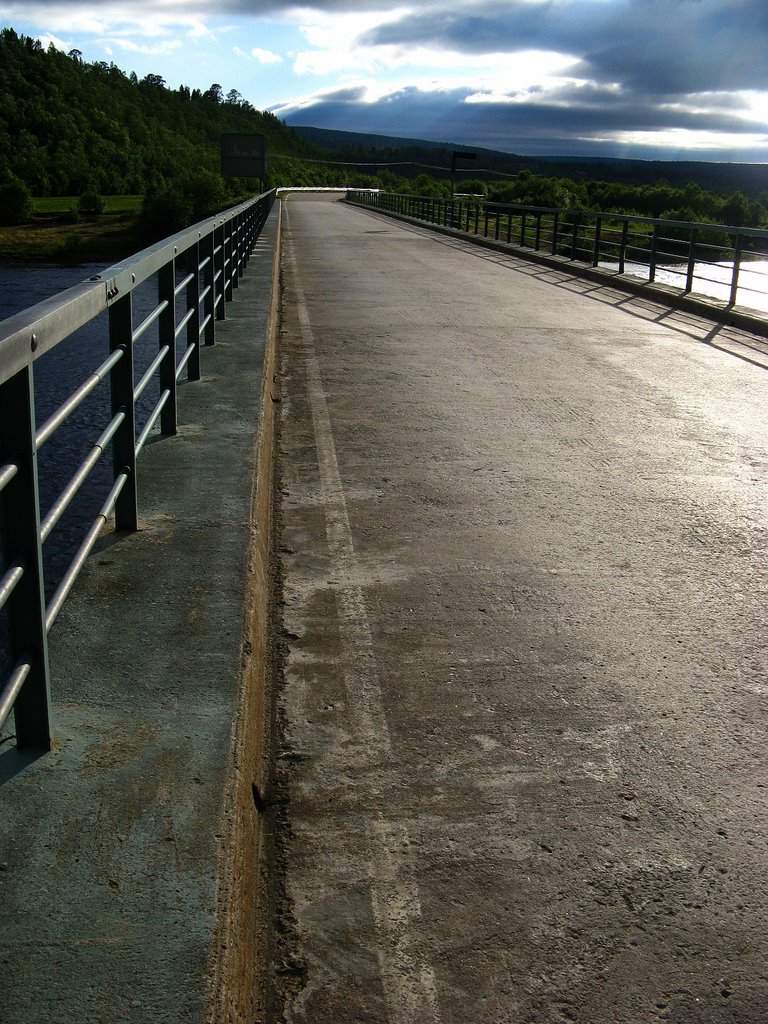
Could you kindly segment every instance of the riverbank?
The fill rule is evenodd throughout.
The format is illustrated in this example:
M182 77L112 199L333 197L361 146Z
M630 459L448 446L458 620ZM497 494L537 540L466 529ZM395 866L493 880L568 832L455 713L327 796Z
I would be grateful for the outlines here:
M94 217L83 217L75 223L66 215L36 215L26 224L0 227L0 262L8 264L63 263L98 262L109 264L138 251L143 244L137 228L135 214L122 211Z

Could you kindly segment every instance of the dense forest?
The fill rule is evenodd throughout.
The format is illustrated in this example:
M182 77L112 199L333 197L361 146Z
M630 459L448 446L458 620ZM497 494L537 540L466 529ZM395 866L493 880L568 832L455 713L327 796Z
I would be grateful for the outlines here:
M262 134L267 138L268 185L346 185L425 195L451 195L450 150L446 145L364 137L368 145L353 147L339 140L334 153L317 145L322 137L304 137L270 113L258 111L236 91L214 83L206 90L168 87L159 73L139 79L111 63L85 62L77 49L67 54L8 28L0 30L0 220L17 223L31 217L31 196L87 197L78 208L98 213L100 196L133 194L145 197L142 215L147 233L159 236L221 208L259 187L261 182L222 179L219 174L220 136L229 132ZM566 167L483 150L476 180L459 179L458 188L500 202L603 210L657 217L756 226L768 225L768 194L753 187L709 191L700 181L631 180L625 162L578 165L570 177L551 174ZM612 180L596 180L589 173L612 167ZM706 181L733 182L722 169ZM486 175L479 172L490 160L493 166Z

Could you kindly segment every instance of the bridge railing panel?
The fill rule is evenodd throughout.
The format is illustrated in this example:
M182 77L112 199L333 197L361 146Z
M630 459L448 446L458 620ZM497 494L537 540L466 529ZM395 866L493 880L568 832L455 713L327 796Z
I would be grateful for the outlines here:
M4 660L8 669L0 675L0 729L13 712L17 746L48 749L51 743L51 697L47 637L92 548L112 514L118 531L137 529L137 459L153 432L177 433L177 382L186 370L188 381L200 380L200 347L215 344L215 322L222 320L275 199L274 190L195 225L104 271L95 277L0 323L0 585L0 609L6 629ZM105 357L40 424L35 409L35 368L38 359L71 340L81 328L94 325L101 339L96 343ZM108 383L110 396L100 395L101 434L88 443L87 450L45 509L41 509L40 451ZM111 450L112 468L106 473L104 501L57 575L46 572L45 547L86 482Z
M348 190L347 201L403 215L428 223L562 258L580 264L609 269L653 283L661 280L685 294L692 293L755 309L768 316L767 286L768 230L708 223L681 222L620 213L493 203L463 198L451 199L407 196L362 190Z

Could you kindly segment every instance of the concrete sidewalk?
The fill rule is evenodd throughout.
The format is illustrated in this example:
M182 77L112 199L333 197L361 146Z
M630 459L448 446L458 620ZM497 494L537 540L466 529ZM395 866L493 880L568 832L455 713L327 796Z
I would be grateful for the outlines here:
M269 392L276 309L280 203L276 205L223 322L217 325L217 345L202 352L203 380L179 388L179 435L147 444L140 461L140 531L130 536L104 535L50 636L55 732L54 752L36 760L17 753L10 744L0 747L0 1018L4 1024L63 1024L254 1021L259 920L256 887L260 822L251 785L264 785L260 728L265 655L272 408Z
M282 839L284 882L277 988L289 1024L564 1024L633 1024L661 1020L690 1024L765 1024L768 988L765 628L768 377L764 341L663 304L350 207L288 199L281 371L282 553L286 658L276 793L288 806Z

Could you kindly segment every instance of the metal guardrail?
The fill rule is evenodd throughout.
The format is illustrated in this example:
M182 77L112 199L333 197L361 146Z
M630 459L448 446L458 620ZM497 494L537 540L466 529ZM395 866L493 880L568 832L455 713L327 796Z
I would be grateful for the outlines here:
M95 276L0 323L0 504L3 557L0 585L0 609L6 608L12 669L8 678L0 683L0 728L13 710L17 746L51 749L51 698L47 635L110 514L114 513L116 530L137 530L137 458L158 420L161 434L172 435L177 431L176 383L186 369L188 380L200 380L200 346L215 344L215 321L225 319L225 310L274 203L273 190L176 234ZM90 394L106 380L111 386L111 417L86 457L43 517L40 509L37 453ZM104 360L43 424L35 422L34 362L104 311L109 316ZM81 487L110 444L113 464L112 487L55 591L46 605L43 546ZM134 344L152 326L156 331L160 349L138 381L135 377ZM140 323L134 324L134 290L154 278L157 283L157 304ZM158 378L160 396L137 435L136 404L153 379Z
M517 205L495 204L477 200L418 197L366 190L349 190L348 201L547 254L562 257L593 267L606 266L652 283L663 273L668 283L678 286L684 294L695 293L722 299L728 306L739 305L762 310L768 318L766 295L768 276L752 262L757 258L768 259L768 231L707 223L683 222L621 214Z

